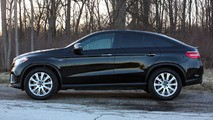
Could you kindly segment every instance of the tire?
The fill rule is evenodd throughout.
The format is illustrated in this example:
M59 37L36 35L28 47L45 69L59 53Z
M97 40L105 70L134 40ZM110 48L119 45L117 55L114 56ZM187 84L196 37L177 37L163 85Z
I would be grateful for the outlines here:
M58 88L58 81L56 75L50 70L46 68L36 68L32 70L26 75L24 82L24 88L27 94L32 98L37 100L41 100L49 98L57 92Z
M163 69L158 69L158 70L151 74L148 84L148 86L150 93L159 99L164 100L170 100L175 98L179 95L182 88L182 82L179 75L173 70L168 68L161 68Z

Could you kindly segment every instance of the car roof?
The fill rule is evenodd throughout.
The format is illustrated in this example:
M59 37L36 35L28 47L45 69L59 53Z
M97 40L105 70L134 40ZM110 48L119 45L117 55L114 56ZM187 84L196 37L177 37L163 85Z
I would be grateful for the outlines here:
M106 30L98 31L91 34L102 33L119 33L120 31L120 33L124 32L135 33L139 33L151 35L156 36L162 37L166 39L169 39L177 44L181 45L182 46L193 47L185 43L181 42L181 41L166 35L159 33L147 31L137 30L130 30L126 29L128 30Z

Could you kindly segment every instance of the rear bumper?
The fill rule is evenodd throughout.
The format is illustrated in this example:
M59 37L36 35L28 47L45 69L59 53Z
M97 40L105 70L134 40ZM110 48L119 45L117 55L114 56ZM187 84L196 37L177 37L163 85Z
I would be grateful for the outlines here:
M203 81L201 76L200 78L190 79L186 81L185 86L187 86L197 84L201 84Z
M201 84L202 82L202 81L204 70L202 62L198 59L191 59L187 61L183 63L182 62L182 67L184 68L186 76L185 80L183 84L183 86L185 86L197 84Z

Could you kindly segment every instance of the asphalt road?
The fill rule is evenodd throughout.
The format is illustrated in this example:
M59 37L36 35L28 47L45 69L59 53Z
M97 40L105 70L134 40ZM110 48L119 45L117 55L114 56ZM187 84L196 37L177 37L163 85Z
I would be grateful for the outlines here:
M77 91L73 90L59 91L55 96L48 100L39 101L37 100L33 100L27 96L25 92L20 90L8 87L6 84L0 84L0 120L11 120L16 118L21 117L20 119L25 120L50 119L61 119L61 120L70 118L72 120L78 120L83 119L87 120L94 119L106 120L113 119L119 120L120 119L132 119L138 120L144 118L152 120L157 119L163 119L168 118L172 120L178 120L182 119L193 120L200 119L213 120L213 93L209 91L183 89L180 95L175 99L170 101L166 101L158 100L143 91Z

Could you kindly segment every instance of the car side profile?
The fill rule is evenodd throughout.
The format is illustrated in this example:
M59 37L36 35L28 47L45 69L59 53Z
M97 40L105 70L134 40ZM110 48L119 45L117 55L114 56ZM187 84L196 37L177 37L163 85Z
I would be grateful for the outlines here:
M202 83L203 67L202 63L200 59L200 55L197 48L186 44L165 35L151 32L127 30L121 31L111 30L113 31L104 31L96 32L86 36L63 48L44 50L37 51L23 54L14 58L11 70L10 82L10 86L24 90L31 98L40 100L49 98L50 97L60 90L70 89L81 90L104 90L108 89L112 90L117 89L142 89L159 99L168 100L172 99L178 96L183 86L185 86Z

